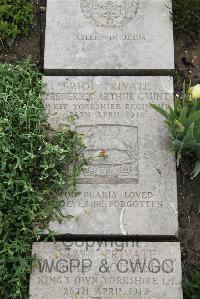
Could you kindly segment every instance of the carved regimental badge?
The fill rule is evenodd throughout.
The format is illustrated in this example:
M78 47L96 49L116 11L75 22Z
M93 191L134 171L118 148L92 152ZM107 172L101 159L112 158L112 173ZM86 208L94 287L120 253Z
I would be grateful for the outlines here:
M127 184L138 183L139 177L139 165L138 132L138 128L134 126L122 125L100 124L94 126L90 125L82 126L78 126L79 130L84 134L86 142L86 156L93 157L88 166L85 167L79 178L79 184ZM104 149L107 155L105 159L99 156L100 149Z
M139 6L139 0L80 0L80 4L81 8L82 11L85 16L93 21L93 23L99 26L111 27L120 26L130 21L137 13Z

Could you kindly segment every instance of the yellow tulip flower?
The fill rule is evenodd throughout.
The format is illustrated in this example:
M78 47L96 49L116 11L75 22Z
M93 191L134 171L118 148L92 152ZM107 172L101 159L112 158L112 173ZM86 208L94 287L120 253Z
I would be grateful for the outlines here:
M200 84L198 84L194 86L189 89L189 92L193 100L194 99L200 99Z

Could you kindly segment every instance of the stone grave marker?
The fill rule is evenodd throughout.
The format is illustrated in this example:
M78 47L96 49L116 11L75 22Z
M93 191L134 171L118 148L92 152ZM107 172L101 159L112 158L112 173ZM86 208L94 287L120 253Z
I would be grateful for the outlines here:
M146 77L143 75L167 75L174 69L174 54L173 27L171 19L172 0L47 0L44 64L45 75L55 75L43 78L46 85L43 99L49 123L57 129L63 129L71 113L78 115L73 129L83 134L86 145L85 155L91 158L89 165L85 166L78 180L78 190L81 194L76 197L66 191L63 195L65 204L61 211L65 215L73 215L73 219L60 222L51 221L48 227L56 232L58 238L64 235L101 237L102 241L40 242L33 244L33 251L39 258L31 273L29 293L31 299L170 299L183 299L181 283L182 279L180 243L176 242L116 242L109 238L110 242L103 241L104 236L125 236L140 237L159 240L177 238L178 229L177 189L175 156L171 149L170 136L161 116L150 108L150 103L154 103L166 109L169 105L173 106L173 78L163 76Z
M180 247L179 243L145 242L138 243L128 242L72 242L42 243L33 243L33 254L37 254L40 259L35 266L32 272L30 280L30 299L125 299L183 299L181 284L182 277L181 272L181 262Z
M61 223L51 222L48 226L60 235L64 234L87 235L118 235L161 236L175 238L178 232L177 201L176 170L174 154L171 149L169 135L162 118L157 112L150 108L149 103L155 103L165 108L169 105L173 105L173 79L168 77L58 77L43 77L46 84L46 92L44 96L44 104L49 117L49 122L56 128L62 128L71 112L77 114L76 129L84 134L87 148L85 152L86 156L92 157L90 164L85 168L79 179L78 189L81 193L77 198L68 193L64 193L65 206L62 211L64 215L71 215L76 216L71 220L65 220Z
M73 75L82 73L86 75L93 74L117 74L121 75L126 74L143 74L148 72L160 74L174 69L174 56L173 27L171 19L171 0L48 0L47 5L47 20L46 25L45 48L44 66L46 74Z

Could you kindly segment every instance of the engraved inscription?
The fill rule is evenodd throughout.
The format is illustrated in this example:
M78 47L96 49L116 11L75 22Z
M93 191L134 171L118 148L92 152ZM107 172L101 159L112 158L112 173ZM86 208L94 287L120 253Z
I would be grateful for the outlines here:
M138 139L138 129L136 126L103 124L98 125L79 126L79 130L86 136L86 155L92 156L93 158L89 166L85 167L80 179L79 183L96 184L107 184L116 183L120 184L137 183L139 178ZM102 149L106 154L106 158L99 157L98 154Z
M94 24L99 26L110 27L114 27L121 26L127 23L134 18L134 17L137 13L139 6L139 1L137 0L80 0L80 6L83 13L87 18L91 19Z
M35 244L34 251L40 258L34 265L31 276L30 291L34 298L41 290L45 290L45 298L57 298L59 293L59 298L82 299L127 299L172 298L182 298L180 289L181 283L180 266L180 252L177 245L175 248L168 243L161 243L158 245L154 243L128 242L111 241L107 242L103 241L98 243L93 241L83 242L74 241L76 242L51 243ZM169 294L168 298L164 294Z

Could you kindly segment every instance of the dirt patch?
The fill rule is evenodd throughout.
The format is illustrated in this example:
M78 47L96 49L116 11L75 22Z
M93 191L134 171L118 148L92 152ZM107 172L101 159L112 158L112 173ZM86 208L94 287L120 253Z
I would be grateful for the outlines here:
M178 36L175 37L175 62L178 76L180 76L192 81L192 84L195 84L200 83L200 35L198 36L191 36L182 33Z
M189 265L195 266L200 268L200 176L194 179L191 179L191 160L185 158L182 162L181 166L178 170L178 190L179 212L180 238L182 250L182 257L185 268Z

